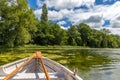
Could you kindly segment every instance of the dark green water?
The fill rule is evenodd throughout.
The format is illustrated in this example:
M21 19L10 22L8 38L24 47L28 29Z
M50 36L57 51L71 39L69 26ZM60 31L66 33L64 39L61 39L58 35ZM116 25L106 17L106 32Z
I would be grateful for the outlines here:
M78 68L78 75L82 78L84 79L82 80L119 80L120 78L120 49L40 49L40 50L43 54L43 55L52 59L62 64L72 70L75 68ZM18 50L12 49L7 51L16 52L20 52L18 53L26 52L26 53L30 52L34 52L39 49L28 49Z

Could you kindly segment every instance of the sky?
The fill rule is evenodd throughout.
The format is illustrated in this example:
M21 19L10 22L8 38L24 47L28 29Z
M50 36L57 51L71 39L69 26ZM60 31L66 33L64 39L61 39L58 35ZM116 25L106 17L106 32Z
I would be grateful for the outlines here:
M109 29L111 32L111 33L120 35L120 0L28 0L29 6L30 8L31 6L34 10L34 14L35 14L37 18L40 18L42 11L41 7L42 7L45 2L47 4L48 12L48 19L53 21L61 26L61 28L68 29L71 24L76 25L81 23L85 23L89 25L92 28L99 30L103 28Z

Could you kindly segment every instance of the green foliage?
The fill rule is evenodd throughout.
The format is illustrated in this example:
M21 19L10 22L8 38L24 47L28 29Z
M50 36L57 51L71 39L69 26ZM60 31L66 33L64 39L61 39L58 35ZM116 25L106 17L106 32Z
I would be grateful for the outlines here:
M83 23L82 23L78 25L70 26L71 27L67 30L68 32L68 44L71 45L87 46L91 47L102 48L100 47L104 48L108 48L106 47L111 48L116 48L120 47L120 36L118 36L110 34L110 31L106 29L103 29L99 31L99 30L92 29L87 25Z
M36 26L37 22L37 21L34 14L33 13L31 9L28 9L27 1L25 0L17 0L16 2L18 3L14 3L14 1L8 3L11 3L9 4L3 3L5 4L1 7L3 7L1 11L2 23L1 22L2 26L2 27L1 31L3 40L2 40L6 46L8 46L12 47L18 45L22 45L28 43L31 39L31 34L37 30Z
M68 37L69 35L68 40L68 45L74 45L75 46L76 45L80 45L81 41L81 33L79 33L77 27L75 26L70 26L70 28L68 30Z
M78 25L72 25L66 30L62 29L59 25L51 21L48 21L48 12L46 4L43 5L42 10L41 21L37 20L34 14L33 15L33 10L28 8L27 0L16 0L16 2L13 0L14 1L4 0L0 0L0 45L11 47L19 46L27 44L48 45L66 45L75 46L96 47L101 48L99 47L108 48L106 47L112 48L116 48L120 47L120 36L114 35L112 33L111 35L109 30L105 29L100 30L100 31L92 29L89 25L82 23Z
M41 23L40 21L37 27L38 27L38 30L35 35L36 35L34 38L34 42L35 44L44 45L61 45L67 42L65 41L66 37L66 33L65 30L61 29L60 26L50 21L46 22L41 21Z
M46 4L43 4L41 17L41 21L45 21L46 23L48 20L48 12Z
M92 29L87 25L83 23L81 23L81 24L77 26L78 30L81 35L82 41L83 42L82 45L85 46L89 45L89 43L91 35Z

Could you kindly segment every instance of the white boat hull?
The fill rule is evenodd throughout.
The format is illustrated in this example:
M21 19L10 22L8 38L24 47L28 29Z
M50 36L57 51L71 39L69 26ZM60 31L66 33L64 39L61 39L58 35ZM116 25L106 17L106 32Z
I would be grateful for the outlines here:
M20 70L19 71L19 72L14 75L10 80L46 80L46 77L44 71L41 66L40 62L37 61L36 58L31 61ZM74 73L62 65L50 59L43 57L44 64L46 68L49 73L48 73L51 79L52 80L82 80L78 75L74 75ZM25 58L20 60L4 65L0 67L0 80L4 79L3 78L14 70L23 63L27 60L29 59L27 58Z

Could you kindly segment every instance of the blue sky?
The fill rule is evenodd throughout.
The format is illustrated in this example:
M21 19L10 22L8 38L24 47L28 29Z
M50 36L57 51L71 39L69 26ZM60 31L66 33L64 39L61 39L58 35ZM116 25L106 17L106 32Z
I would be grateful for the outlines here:
M85 23L91 26L91 27L99 30L100 29L105 28L109 29L112 33L120 35L120 0L28 0L29 6L33 8L34 8L34 13L36 16L36 17L40 18L42 12L41 8L44 3L48 4L47 5L49 15L48 13L48 16L49 20L51 20L55 22L61 26L63 28L68 28L71 24L75 24L76 25L80 23Z

